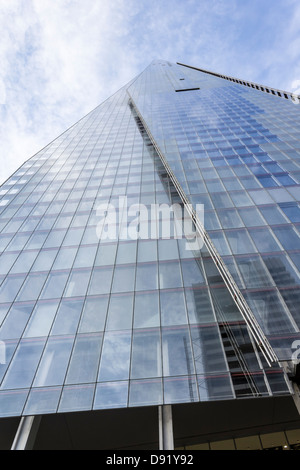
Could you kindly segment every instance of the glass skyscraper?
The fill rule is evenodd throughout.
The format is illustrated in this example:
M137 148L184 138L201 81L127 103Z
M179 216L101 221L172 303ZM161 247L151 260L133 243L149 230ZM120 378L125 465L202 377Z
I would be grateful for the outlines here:
M226 440L237 449L241 443L233 441L233 436L260 438L256 448L273 447L262 443L265 435L275 432L285 436L287 446L297 446L300 426L295 389L290 374L300 355L300 248L299 237L300 215L300 115L299 98L288 93L184 65L159 60L153 62L137 77L26 162L0 187L0 448L22 446L19 441L30 436L24 429L26 423L38 423L34 448L167 448L160 442L167 429L176 448L214 448L213 442ZM73 431L63 434L62 418ZM95 445L95 433L100 430L102 438ZM225 415L227 409L233 423L229 426ZM169 416L172 426L166 426L165 412ZM79 429L93 429L84 437ZM110 418L114 423L112 432L106 422ZM261 417L271 407L273 415ZM277 405L282 414L273 412Z

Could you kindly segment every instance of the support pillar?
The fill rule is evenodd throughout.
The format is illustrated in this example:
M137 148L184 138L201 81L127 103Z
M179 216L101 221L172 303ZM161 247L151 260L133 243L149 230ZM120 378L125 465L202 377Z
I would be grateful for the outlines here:
M161 405L158 410L159 414L159 450L174 450L173 424L172 413L172 405Z
M21 418L20 422L11 450L32 450L34 445L35 440L41 420L41 416L27 416Z

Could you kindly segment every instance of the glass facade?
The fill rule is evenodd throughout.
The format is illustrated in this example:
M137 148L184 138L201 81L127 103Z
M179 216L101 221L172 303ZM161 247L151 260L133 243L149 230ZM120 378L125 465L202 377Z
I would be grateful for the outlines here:
M154 144L159 148L191 203L204 205L204 227L280 360L291 359L293 341L300 339L299 226L299 195L300 171L299 108L289 101L187 67L156 60L140 75L25 163L0 189L0 353L0 417L120 408L290 394L289 384L279 364L269 367L251 335L206 245L190 250L188 235L178 236L182 222L162 211L149 219L143 216L140 204L150 214L154 205L183 205Z

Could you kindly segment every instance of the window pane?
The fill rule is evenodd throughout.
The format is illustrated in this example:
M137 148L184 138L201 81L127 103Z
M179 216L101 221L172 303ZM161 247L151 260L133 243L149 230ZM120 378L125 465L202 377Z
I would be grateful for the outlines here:
M82 296L86 295L89 281L90 277L91 271L90 269L86 269L84 270L76 271L72 271L67 283L66 288L64 293L64 297L73 297Z
M158 268L157 263L153 263L149 264L137 264L136 283L136 291L149 290L154 290L158 288Z
M184 286L189 287L197 285L198 286L203 285L205 282L203 274L203 270L200 259L199 261L192 259L190 260L184 260L181 262L182 272L183 276Z
M83 304L83 300L63 300L60 305L51 331L51 335L55 335L74 334L76 333L82 309Z
M128 397L128 381L124 382L111 382L98 384L96 389L95 400L93 409L107 409L127 407Z
M189 323L192 324L210 323L215 322L215 318L210 299L207 288L196 288L194 289L187 289L185 292L186 301L187 305L189 319Z
M37 304L32 314L23 337L39 337L48 336L58 305L58 301L52 302L39 301Z
M263 229L249 229L249 232L259 252L263 253L268 252L276 252L281 251L281 249L270 230L271 229L265 228Z
M196 377L178 377L174 378L164 378L164 401L166 404L179 403L193 402L198 401L198 389L196 379Z
M22 301L37 300L46 280L47 276L46 274L29 274L26 279L23 285L16 298L16 301Z
M245 293L246 300L248 300L250 308L252 308L254 313L265 333L267 334L290 333L296 331L289 318L282 302L275 290L269 290L271 291L253 292L249 292Z
M61 387L53 387L43 389L45 388L31 389L23 414L29 416L34 416L34 415L55 413L57 409L58 403L61 393Z
M57 270L62 269L69 269L72 267L76 253L77 253L77 248L62 248L58 253L58 254L53 266L53 269Z
M182 280L180 266L179 262L159 262L159 270L160 288L163 289L171 288L182 287Z
M225 399L229 399L234 397L230 378L228 374L216 375L198 376L198 385L199 389L200 401L208 401Z
M227 231L226 234L232 250L233 254L243 254L252 253L256 252L256 251L255 247L247 231L245 230L241 230L237 231Z
M63 383L73 344L74 339L73 336L64 336L60 337L50 337L47 344L40 363L34 383L34 387L45 386L59 385Z
M201 327L192 327L191 330L192 341L196 366L196 370L198 374L205 373L212 371L227 371L227 363L225 359L218 327L214 326L203 326Z
M80 333L92 332L103 331L106 319L107 310L108 302L108 296L101 296L103 297L88 298L85 303L79 328Z
M148 406L162 404L163 400L162 387L162 383L161 379L152 380L134 380L130 382L130 386L129 403L130 406Z
M43 290L41 295L41 299L51 299L59 298L62 296L69 273L68 273L62 272L64 273L50 273Z
M66 379L66 383L69 384L88 383L96 381L100 353L102 342L102 334L91 334L79 335L76 339L70 363Z
M121 380L126 380L129 376L129 367L131 343L131 332L107 332L104 338L102 354L99 375L98 381Z
M162 375L161 366L160 332L156 329L145 329L143 330L136 330L133 334L132 356L131 373L131 378L135 379L140 378L157 377Z
M104 244L99 246L98 252L96 257L95 264L96 266L100 266L113 265L115 261L116 252L117 248L117 244Z
M12 339L19 338L22 334L25 327L30 317L34 304L14 304L10 310L6 318L1 327L0 332L0 339Z
M95 386L93 385L76 385L72 386L68 386L64 387L58 411L61 412L77 411L81 411L90 410L92 406L93 399Z
M0 303L13 302L15 298L15 297L24 281L25 276L23 275L21 276L11 276L5 279L0 288Z
M135 266L116 266L114 273L114 276L112 286L112 292L129 292L134 290L135 274Z
M133 299L133 294L128 294L126 295L112 295L110 299L108 313L106 328L108 330L115 330L132 329Z
M194 369L191 346L188 328L180 327L176 327L168 329L164 328L162 331L163 349L163 376L184 375L194 374Z
M159 311L159 305L158 292L153 292L151 293L136 293L135 299L134 310L134 328L142 328L159 326L160 322Z
M283 246L285 250L291 250L300 249L300 240L299 236L293 227L287 226L289 227L281 227L275 228L274 226L273 230L280 242Z
M32 271L36 272L39 271L49 271L51 268L57 254L57 249L53 250L41 251L36 260L32 269Z
M84 247L80 247L77 254L76 259L74 263L74 268L78 268L91 267L93 266L96 253L97 249L97 246L88 246Z
M185 301L184 294L182 291L176 292L168 292L161 291L160 294L161 318L161 322L163 326L172 325L178 325L187 323L187 319Z
M109 293L111 288L111 282L113 270L112 266L108 268L95 268L92 274L89 290L89 295L93 295Z
M45 344L45 340L39 339L23 339L20 343L10 366L2 384L2 388L8 389L23 388L30 387L36 371L37 366Z

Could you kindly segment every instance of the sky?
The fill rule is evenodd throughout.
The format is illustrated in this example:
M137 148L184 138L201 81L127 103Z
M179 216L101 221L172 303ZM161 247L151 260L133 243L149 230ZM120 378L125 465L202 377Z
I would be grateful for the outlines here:
M19 166L146 68L152 60L159 59L183 63L292 92L300 90L300 0L0 0L0 185L4 182Z

